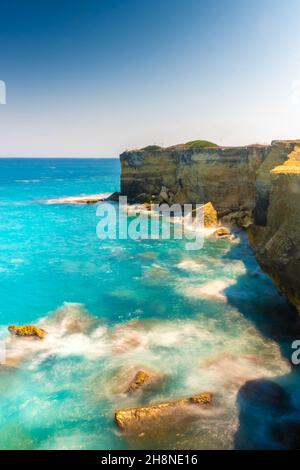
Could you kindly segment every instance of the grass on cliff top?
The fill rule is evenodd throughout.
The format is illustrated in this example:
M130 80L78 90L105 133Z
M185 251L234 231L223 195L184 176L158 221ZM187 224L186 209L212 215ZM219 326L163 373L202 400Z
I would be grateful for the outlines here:
M143 151L157 151L162 149L162 147L158 145L149 145L141 149Z
M184 144L179 144L166 148L169 149L190 149L207 148L211 147L215 148L219 146L218 145L209 141L203 140L193 140L195 141L191 141ZM145 147L140 149L142 151L158 151L163 150L163 147L162 147L158 145L149 145Z
M209 141L203 140L195 140L193 141L188 142L184 145L186 145L188 149L193 149L209 147L218 147L218 145Z

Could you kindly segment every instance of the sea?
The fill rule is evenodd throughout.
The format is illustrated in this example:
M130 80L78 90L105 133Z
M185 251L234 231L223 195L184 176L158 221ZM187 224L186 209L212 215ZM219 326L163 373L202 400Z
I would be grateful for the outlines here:
M11 367L0 366L0 449L270 449L285 448L276 431L282 419L281 390L293 397L296 407L300 397L293 392L298 382L291 365L292 344L299 324L297 315L258 265L245 232L236 230L232 238L222 239L207 236L201 250L187 251L184 240L128 240L98 239L97 234L97 204L49 204L50 199L118 191L120 187L120 164L118 158L2 158L0 165L0 359ZM166 423L150 423L139 433L123 433L114 421L117 410L189 397L203 391L211 391L214 397L212 406L194 411L192 418L177 428ZM127 394L128 384L139 370L146 370L162 378L158 386L144 392ZM41 326L48 332L44 340L12 338L7 326L29 324Z

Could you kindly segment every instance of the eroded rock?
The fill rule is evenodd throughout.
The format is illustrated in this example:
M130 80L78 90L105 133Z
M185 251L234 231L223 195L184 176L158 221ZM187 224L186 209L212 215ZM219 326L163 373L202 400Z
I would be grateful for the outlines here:
M265 200L265 210L266 214L264 219L259 218L256 211L255 223L250 230L250 242L255 251L256 256L262 268L273 280L282 292L286 294L291 303L300 311L300 232L299 228L300 206L300 141L297 145L289 143L285 145L277 143L277 147L289 154L285 162L269 171L269 189L268 196Z
M12 335L23 337L36 337L40 339L44 338L47 332L43 329L32 325L21 325L23 326L9 325L8 329Z
M209 202L204 205L204 226L207 227L212 227L217 225L218 221L217 212L212 203L210 202Z
M127 394L132 394L156 387L162 382L163 377L160 375L152 371L139 370L134 377L130 382L126 391Z
M226 238L232 235L229 229L225 227L219 227L213 234L214 236L218 238Z
M184 418L194 411L194 409L200 407L205 409L211 405L213 400L213 394L210 392L203 392L190 397L172 401L165 402L136 408L132 408L116 411L115 415L115 419L121 430L128 431L141 427L147 427L148 425L158 421L167 419L173 415L177 418Z

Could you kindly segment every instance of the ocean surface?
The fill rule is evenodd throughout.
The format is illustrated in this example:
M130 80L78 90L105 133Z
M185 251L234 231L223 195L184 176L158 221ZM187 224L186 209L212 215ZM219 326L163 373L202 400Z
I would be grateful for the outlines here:
M297 323L294 313L260 269L248 244L245 234L237 231L234 240L207 238L203 248L197 251L186 251L184 240L99 240L96 235L96 205L47 204L48 199L85 194L108 193L119 189L120 168L118 159L0 159L0 337L8 362L16 368L9 370L0 369L0 449L107 449L152 448L183 449L281 448L270 430L277 419L277 410L264 401L250 410L240 399L240 389L247 380L272 381L288 388L293 386L289 357ZM117 409L184 397L206 390L214 392L214 403L211 409L197 412L192 421L179 429L169 429L129 436L122 434L114 422L114 413ZM135 373L143 368L157 373L164 377L162 385L148 393L128 396L124 393ZM12 339L7 330L8 324L41 324L49 333L43 341Z

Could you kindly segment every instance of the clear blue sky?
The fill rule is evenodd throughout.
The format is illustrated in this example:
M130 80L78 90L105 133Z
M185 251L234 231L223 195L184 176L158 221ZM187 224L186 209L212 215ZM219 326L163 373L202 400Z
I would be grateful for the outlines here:
M112 156L127 148L138 147L154 143L165 145L201 138L209 139L222 145L235 145L269 141L278 138L300 138L300 0L42 0L0 0L0 79L7 83L7 105L0 105L0 156Z

